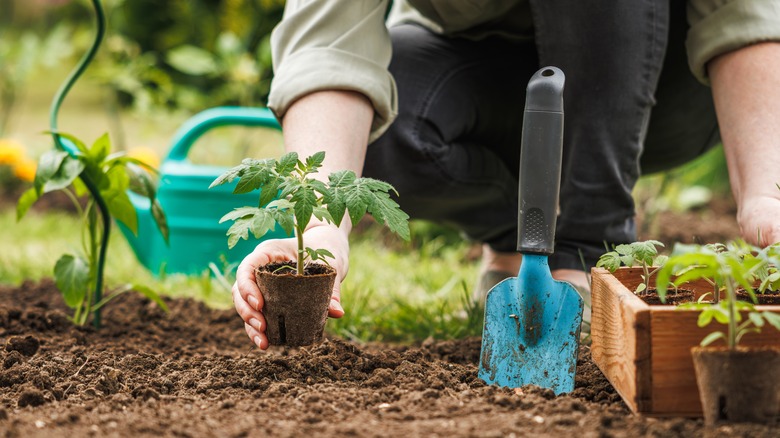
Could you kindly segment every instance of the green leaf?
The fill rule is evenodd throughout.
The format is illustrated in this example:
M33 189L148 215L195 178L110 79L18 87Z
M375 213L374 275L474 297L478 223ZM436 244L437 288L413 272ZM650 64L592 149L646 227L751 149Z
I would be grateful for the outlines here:
M167 313L169 312L169 308L158 293L152 289L144 285L138 284L132 284L131 288L157 304L161 309Z
M144 168L131 162L127 162L124 167L129 179L128 188L135 193L136 193L149 199L154 199L156 196L156 183L148 171Z
M305 169L306 167L307 172L312 173L317 171L321 167L325 157L325 151L316 152L316 153L306 158Z
M749 320L753 323L752 324L759 328L764 326L765 322L760 313L756 312L750 312L748 315Z
M17 204L17 221L21 220L29 209L39 198L38 193L35 188L28 188L20 197Z
M261 189L274 177L269 168L263 166L257 167L251 166L253 167L248 167L241 173L239 181L233 191L234 194L248 193L257 189Z
M346 192L345 188L350 187L356 179L356 174L351 171L345 170L343 171L335 172L329 175L329 189L323 195L323 201L332 217L335 225L340 225L346 212L347 207L346 202Z
M322 261L326 264L329 265L327 258L333 259L335 258L331 252L325 249L319 249L315 250L311 248L307 247L304 250L306 254L306 258L307 258L313 261Z
M318 206L313 209L313 215L319 220L324 222L333 223L333 219L332 217L326 208L321 206Z
M62 293L66 304L72 308L78 307L85 299L88 293L87 289L90 283L90 269L88 264L83 258L74 256L70 254L65 254L57 260L54 270L54 274L55 284Z
M269 179L265 185L261 189L259 197L258 206L262 207L268 204L272 201L277 197L282 179L278 177L274 177Z
M225 222L229 220L235 220L246 217L253 216L256 214L260 214L262 210L256 207L239 207L230 212L226 214L220 219L219 223Z
M714 332L709 334L702 340L700 344L701 346L705 347L711 344L715 341L719 339L723 339L724 341L727 339L725 334L722 332L717 331L719 332Z
M607 269L611 272L615 272L621 265L620 255L615 251L610 251L602 255L597 262L596 266Z
M65 158L69 156L67 152L56 150L50 150L41 155L37 164L36 173L34 180L34 185L40 194L41 193L45 184L55 175L61 166Z
M156 225L162 236L166 244L169 244L169 227L167 223L167 219L162 207L158 200L154 199L151 203L151 213Z
M281 156L276 164L275 168L276 172L280 175L286 175L293 171L296 167L298 163L298 154L295 152L290 152Z
M213 55L209 52L201 48L190 45L182 45L166 51L166 62L176 69L186 74L197 76L215 74L218 70L218 65Z
M293 209L295 213L296 224L299 229L305 229L312 216L314 207L317 206L317 197L315 191L309 186L303 185L292 194L291 201L295 204Z
M105 180L109 182L107 189L101 191L101 195L105 202L112 217L126 226L135 234L137 233L138 222L136 210L129 198L127 191L130 184L130 178L128 174L122 166L113 166L105 175Z
M216 178L209 186L209 189L222 184L229 183L238 178L247 166L248 165L244 163L248 160L245 160L239 165L229 169Z
M65 188L72 184L75 179L79 177L85 168L85 164L78 159L66 156L58 170L47 180L43 186L43 193L47 193Z
M111 145L108 133L105 133L95 141L89 151L89 155L94 161L98 163L103 162L110 153L111 149Z
M272 210L274 218L281 227L288 235L292 235L294 231L294 212L292 209L282 210L275 209Z
M764 311L763 310L762 315L766 322L767 322L775 328L775 329L780 330L780 314L768 311Z
M255 238L260 238L268 232L273 230L276 224L274 210L268 210L251 207L240 207L225 215L220 219L220 223L230 220L236 221L227 231L228 241L228 245L231 249L242 239L249 240L249 231L253 234Z
M647 287L646 287L645 283L640 283L637 287L634 293L638 295L645 291Z

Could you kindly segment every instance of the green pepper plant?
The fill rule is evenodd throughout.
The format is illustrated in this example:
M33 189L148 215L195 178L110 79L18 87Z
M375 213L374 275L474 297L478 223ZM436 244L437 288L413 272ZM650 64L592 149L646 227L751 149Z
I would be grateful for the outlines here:
M769 259L765 256L766 250L762 251L742 241L735 241L722 246L704 245L691 245L686 247L683 253L673 255L659 272L656 281L658 294L663 298L670 286L676 287L684 283L699 279L707 279L711 284L722 285L725 296L719 300L720 288L716 288L714 302L705 302L702 298L695 303L687 303L677 306L682 309L693 309L701 311L697 322L699 327L706 327L714 320L727 326L727 331L714 331L706 336L701 342L701 346L706 346L719 339L723 339L730 349L735 349L746 334L759 332L767 323L780 331L780 315L769 311L758 311L753 303L737 300L737 291L740 287L748 293L754 302L756 301L754 285L758 277L757 273L766 267ZM748 318L742 317L745 312Z
M640 266L644 272L641 275L643 282L639 284L634 292L637 295L642 295L647 293L650 285L650 280L666 262L667 256L658 254L658 248L665 246L657 240L649 240L617 245L613 251L607 252L601 256L597 262L597 267L602 267L614 273L620 266L625 266L629 267Z
M297 242L296 274L303 275L307 261L323 261L334 256L326 249L313 249L304 245L303 234L312 217L338 226L347 214L354 226L367 213L405 240L410 240L408 216L391 197L390 192L396 193L394 188L386 182L364 177L357 177L353 171L345 170L330 173L326 182L311 177L320 169L325 158L325 152L318 152L301 161L296 152L289 152L277 159L244 159L241 164L228 170L217 178L209 187L213 187L239 179L232 193L239 194L260 190L257 206L246 206L237 208L221 217L220 223L231 220L235 221L227 232L229 248L235 246L240 239L249 239L249 232L258 239L275 228L277 224L289 235L295 235Z
M54 270L54 281L62 293L66 305L74 310L72 321L78 325L85 325L91 315L96 326L100 325L100 309L114 298L127 291L134 290L153 300L167 312L167 307L156 292L142 285L136 284L121 287L104 297L102 289L108 234L106 230L112 222L100 222L99 211L104 205L111 218L121 222L136 234L138 226L137 213L127 194L128 189L148 198L151 202L151 212L158 227L167 243L168 229L164 213L156 197L156 187L150 173L155 171L142 161L126 156L124 152L111 153L111 144L107 134L100 137L89 147L74 136L62 133L52 134L67 141L75 148L70 152L59 149L49 150L40 157L32 187L23 193L17 203L17 220L21 220L33 204L45 194L56 191L62 191L72 200L84 224L82 236L83 254L64 254L57 261ZM100 200L95 197L85 184L85 179L98 191ZM83 197L87 199L85 207L78 200Z

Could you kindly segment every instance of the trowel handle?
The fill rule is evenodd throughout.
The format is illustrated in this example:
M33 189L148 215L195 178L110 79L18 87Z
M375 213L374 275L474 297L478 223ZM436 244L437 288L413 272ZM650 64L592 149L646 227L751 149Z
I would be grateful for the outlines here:
M523 123L519 179L518 251L522 253L545 254L549 255L553 253L559 195L562 157L563 125L563 94L565 77L562 71L555 67L544 67L535 73L528 83Z
M265 108L235 107L215 107L201 112L187 120L177 132L174 137L173 143L166 160L181 161L186 159L190 148L196 140L208 131L214 128L233 125L256 127L266 127L280 130L281 128L277 120L271 111Z

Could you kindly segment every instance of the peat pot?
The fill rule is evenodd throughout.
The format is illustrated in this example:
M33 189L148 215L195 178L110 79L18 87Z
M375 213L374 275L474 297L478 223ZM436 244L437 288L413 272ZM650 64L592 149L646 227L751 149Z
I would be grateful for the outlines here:
M641 280L642 268L620 268L613 273L601 268L592 268L592 303L591 350L593 360L633 412L654 417L702 417L702 409L691 350L716 327L710 326L701 329L697 324L699 310L680 310L670 305L649 305L633 293ZM748 347L780 347L780 331L766 326L760 333L749 333L742 339L741 344ZM702 280L685 284L680 287L693 291L696 298L712 290L712 286ZM780 312L780 305L757 305L756 309ZM763 376L766 381L778 378L776 372Z
M710 426L720 421L739 422L753 422L771 424L775 422L780 405L780 381L777 377L777 371L780 367L780 348L773 347L755 348L737 347L734 351L724 347L693 347L692 353L705 421Z
M274 263L258 267L256 271L256 281L264 299L263 313L267 323L266 334L271 345L304 346L320 342L323 338L329 304L336 276L336 270L323 264L309 264L305 270L305 275L296 275L294 261L284 263Z

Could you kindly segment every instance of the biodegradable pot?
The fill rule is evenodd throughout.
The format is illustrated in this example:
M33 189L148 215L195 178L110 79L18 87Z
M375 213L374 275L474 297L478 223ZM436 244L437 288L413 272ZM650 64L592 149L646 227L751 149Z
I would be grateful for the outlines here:
M642 280L642 268L620 268L613 273L601 268L593 268L592 273L592 291L591 354L594 362L634 413L657 417L702 417L702 409L691 351L712 331L712 327L699 328L697 323L699 310L681 310L669 305L649 305L632 292ZM766 327L759 333L750 333L742 339L741 344L748 347L780 346L780 332L771 327ZM712 291L712 286L702 280L680 285L692 291L697 299L704 294ZM779 305L758 305L756 310L780 312ZM654 279L650 286L655 288ZM773 378L771 373L766 379Z
M780 366L780 348L774 347L753 348L739 347L733 351L725 347L695 347L691 349L696 372L696 376L706 424L712 425L720 421L741 422L753 422L769 424L775 423L780 405L780 379L776 379L776 373Z
M264 299L263 313L267 323L266 334L271 345L304 346L320 342L323 338L329 304L336 276L336 270L323 264L311 264L305 268L305 275L301 276L296 274L294 261L293 262L275 263L258 267L256 271L256 281Z

